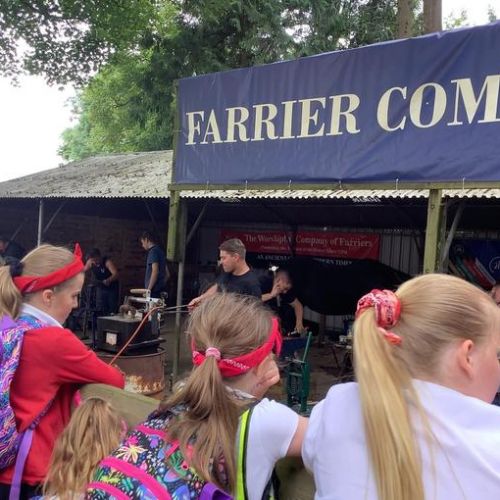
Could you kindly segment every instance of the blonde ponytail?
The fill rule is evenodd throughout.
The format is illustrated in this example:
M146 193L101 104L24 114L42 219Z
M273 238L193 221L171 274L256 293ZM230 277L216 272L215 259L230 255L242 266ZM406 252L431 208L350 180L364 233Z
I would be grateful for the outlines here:
M464 280L446 275L430 274L417 277L403 284L396 293L400 303L401 315L390 331L401 341L398 345L391 344L389 335L377 325L374 307L362 311L354 326L354 360L356 377L358 381L365 433L379 500L424 500L425 496L422 474L421 452L414 428L416 418L423 431L423 438L429 449L433 461L432 447L438 444L413 384L412 379L438 380L442 373L442 356L454 342L470 339L478 346L489 340L492 333L500 328L500 314L497 306L488 295Z
M193 369L189 377L161 408L166 409L181 405L186 405L186 411L169 425L168 430L169 435L179 440L184 456L188 456L187 447L195 436L191 464L204 480L213 482L226 491L234 492L236 483L235 443L242 401L238 401L227 387L218 367L216 358L208 355L201 365ZM219 351L222 358L232 358L246 354L261 346L269 336L272 324L272 314L258 299L230 294L217 294L196 308L189 320L188 331L197 351L204 352L209 348L214 348ZM217 465L223 460L225 477L221 477Z
M424 500L424 491L420 459L407 404L407 395L412 392L411 378L407 370L403 369L390 351L400 347L392 345L384 338L376 324L374 310L368 310L356 321L354 337L355 367L362 407L366 438L377 487L379 500Z
M0 318L7 315L13 318L17 318L19 314L22 303L22 298L21 294L15 285L10 274L10 269L8 265L0 266Z

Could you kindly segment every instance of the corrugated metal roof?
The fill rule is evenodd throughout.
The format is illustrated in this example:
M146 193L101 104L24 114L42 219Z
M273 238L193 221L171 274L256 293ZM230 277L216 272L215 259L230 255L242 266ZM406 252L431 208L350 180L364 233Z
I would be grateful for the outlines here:
M171 177L172 151L158 151L153 152L103 155L69 163L63 166L0 183L0 198L168 198L169 194L168 189Z
M0 198L156 198L167 199L169 195L168 186L171 182L172 168L172 151L148 152L103 155L69 163L60 167L0 183ZM416 190L395 189L391 190L350 190L344 189L326 190L293 190L285 189L261 191L249 188L234 190L187 190L181 192L181 197L195 199L217 199L232 202L248 199L349 199L355 202L375 202L389 198L427 198L430 192L426 189ZM500 189L455 189L442 191L445 197L454 198L500 198Z
M444 190L443 195L450 198L475 198L500 199L500 189L489 188L491 189L464 189Z
M272 199L349 199L361 202L377 201L387 198L428 198L428 190L345 190L341 189L335 190L262 190L242 189L243 190L212 191L208 190L192 191L182 191L181 196L185 198L218 198L227 201L237 201L245 199L257 199L261 198Z

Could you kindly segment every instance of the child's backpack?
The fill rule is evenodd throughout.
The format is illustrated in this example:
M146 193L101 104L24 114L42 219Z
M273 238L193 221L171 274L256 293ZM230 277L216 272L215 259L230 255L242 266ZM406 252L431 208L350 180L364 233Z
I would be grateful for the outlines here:
M85 498L88 500L131 499L151 500L162 499L190 500L194 499L207 500L232 500L232 497L213 484L199 477L196 471L190 467L180 449L178 441L170 441L165 431L169 421L178 412L173 408L170 413L155 412L145 423L138 426L129 434L121 446L99 464L93 480L88 486ZM245 473L246 447L250 418L253 406L244 411L240 418L240 425L238 435L237 488L236 498L243 500L247 498ZM224 464L218 464L222 469ZM221 469L220 476L224 475Z
M233 498L213 484L202 479L188 464L180 449L179 443L168 439L165 429L170 419L175 418L177 414L176 410L164 413L156 412L144 423L139 425L130 433L117 450L100 462L93 480L87 487L86 499L90 500L142 498L140 500L173 499L229 500Z
M26 331L46 326L37 319L28 315L24 315L15 321L4 315L0 322L0 470L8 467L16 462L10 498L16 498L20 495L17 490L21 483L23 469L31 444L33 430L50 407L52 400L24 433L19 433L17 429L15 415L10 403L10 391L13 378L19 363L24 335Z

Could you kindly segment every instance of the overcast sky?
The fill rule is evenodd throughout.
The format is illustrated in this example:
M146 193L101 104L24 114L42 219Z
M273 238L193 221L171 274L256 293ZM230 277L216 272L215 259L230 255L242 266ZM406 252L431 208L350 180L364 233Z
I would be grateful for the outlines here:
M61 134L64 129L72 125L70 107L67 101L75 93L70 87L61 91L47 86L41 77L26 77L21 80L21 87L12 87L8 81L0 78L0 143L1 147L0 174L0 181L55 167L62 163L62 159L56 154L61 142ZM463 10L467 11L470 26L487 23L487 11L490 4L499 16L500 12L500 0L443 0L443 17L445 18L452 12L457 15Z

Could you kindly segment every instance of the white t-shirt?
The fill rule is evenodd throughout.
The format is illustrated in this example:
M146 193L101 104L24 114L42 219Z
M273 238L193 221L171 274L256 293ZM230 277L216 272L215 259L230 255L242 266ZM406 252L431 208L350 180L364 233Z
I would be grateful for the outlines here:
M434 470L424 435L418 430L417 434L423 461L423 476L426 500L500 500L500 408L442 386L422 381L414 382L424 408L428 414L432 430L439 442L433 446ZM314 473L316 487L316 500L378 500L376 487L369 463L357 383L348 383L332 387L324 400L317 405L312 412L302 450L303 458L307 468Z
M265 487L270 479L275 463L280 459L285 457L297 428L299 418L297 414L285 405L266 399L264 399L254 407L250 422L248 440L246 469L247 485L249 500L261 500Z

